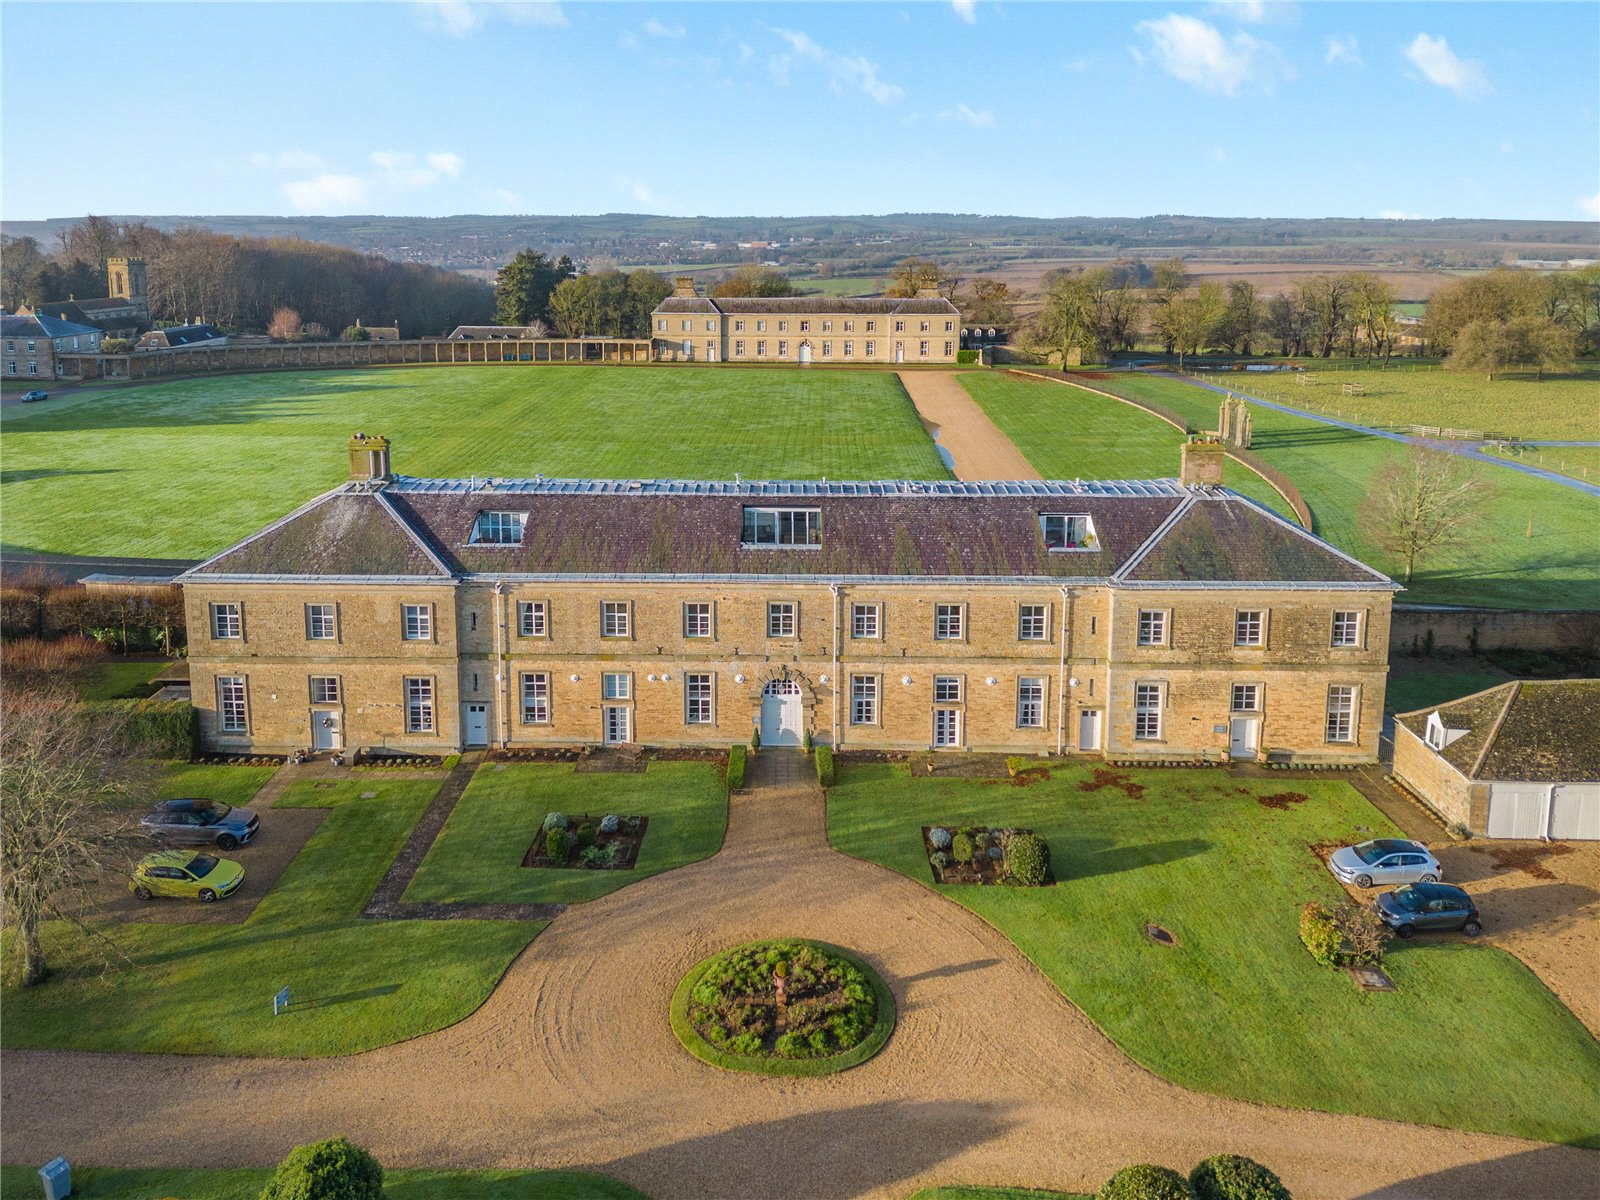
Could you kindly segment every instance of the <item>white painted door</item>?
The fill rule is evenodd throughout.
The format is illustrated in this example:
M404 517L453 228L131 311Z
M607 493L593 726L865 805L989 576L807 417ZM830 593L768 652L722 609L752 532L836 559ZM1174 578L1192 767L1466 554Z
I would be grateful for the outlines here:
M960 745L960 711L955 709L934 709L933 742L936 747L955 747Z
M802 698L799 684L791 680L773 680L764 687L761 714L761 743L763 747L776 746L800 746L802 742Z
M1556 785L1552 802L1549 834L1552 838L1600 840L1600 783Z
M604 706L603 711L603 736L606 744L622 744L630 741L631 730L630 709L625 706Z
M1081 710L1080 715L1078 748L1087 752L1100 749L1100 710Z
M812 361L812 349L811 344L807 341L802 341L798 349L798 360L801 365L809 365Z
M894 362L898 363L904 363L904 343L896 341L895 346Z
M1230 729L1230 757L1237 759L1253 758L1257 747L1257 735L1258 723L1256 718L1231 718Z
M488 741L487 703L470 703L465 705L465 744L469 746L486 746Z
M1495 783L1491 789L1487 827L1487 836L1495 838L1536 839L1545 834L1544 819L1548 785L1523 783L1519 784Z
M337 751L342 749L342 734L340 726L340 714L336 711L313 710L312 714L313 746L316 751Z

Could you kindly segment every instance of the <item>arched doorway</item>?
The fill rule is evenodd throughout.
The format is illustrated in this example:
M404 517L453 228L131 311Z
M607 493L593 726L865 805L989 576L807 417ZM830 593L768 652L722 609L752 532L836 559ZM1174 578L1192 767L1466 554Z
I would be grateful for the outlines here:
M812 347L810 341L803 341L799 344L798 351L798 362L802 365L809 365L812 361Z
M800 684L795 679L779 679L770 680L763 688L761 710L761 743L763 747L800 746L803 738L804 708Z

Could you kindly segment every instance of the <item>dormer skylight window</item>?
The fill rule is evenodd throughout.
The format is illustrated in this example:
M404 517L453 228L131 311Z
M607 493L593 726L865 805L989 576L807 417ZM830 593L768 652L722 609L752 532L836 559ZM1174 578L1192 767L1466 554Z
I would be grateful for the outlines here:
M470 544L507 545L521 545L527 517L527 513L485 511L477 514L470 540Z
M820 546L820 509L759 508L747 507L743 511L741 543L748 547L777 547L804 548Z
M1040 525L1048 551L1082 551L1098 549L1098 542L1091 517L1084 515L1055 514L1040 514Z

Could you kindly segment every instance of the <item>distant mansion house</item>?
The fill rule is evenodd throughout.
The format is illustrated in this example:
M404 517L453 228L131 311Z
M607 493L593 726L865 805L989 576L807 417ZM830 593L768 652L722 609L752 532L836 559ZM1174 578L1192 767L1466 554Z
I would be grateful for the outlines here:
M99 329L44 315L24 315L2 314L0 318L0 336L3 340L5 378L57 378L63 373L56 357L63 354L99 353L101 334Z
M1221 443L1186 446L1182 479L1121 482L862 482L412 478L391 473L387 439L359 434L349 441L350 480L180 576L189 620L192 690L206 750L230 753L374 748L439 754L470 746L519 747L613 743L721 747L759 735L763 746L798 746L806 736L843 749L1080 753L1117 759L1373 762L1382 719L1393 584L1385 577L1221 484Z
M104 337L134 339L151 325L146 262L143 258L114 257L106 261L108 296L99 298L56 300L18 309L21 314L52 318L95 329Z
M692 277L679 276L673 293L653 311L653 358L670 361L777 363L901 363L954 364L960 345L960 313L953 304L930 288L911 298L789 297L773 298L716 298L698 295Z

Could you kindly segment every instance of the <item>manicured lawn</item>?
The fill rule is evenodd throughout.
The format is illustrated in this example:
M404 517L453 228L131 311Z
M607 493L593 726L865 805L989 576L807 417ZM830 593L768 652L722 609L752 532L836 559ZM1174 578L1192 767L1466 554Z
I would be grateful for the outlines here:
M155 689L149 682L170 664L169 660L155 661L114 659L98 665L89 674L78 690L85 700L104 700L128 697L142 698L152 694Z
M347 477L345 442L356 429L391 436L395 471L415 476L548 476L733 478L942 479L949 476L898 380L889 372L487 365L288 373L177 381L74 396L37 410L10 409L4 414L3 492L6 546L54 552L160 557L198 557L214 553Z
M727 790L720 771L714 764L693 762L651 763L645 774L578 774L566 764L487 764L478 770L404 896L407 901L571 903L593 899L649 876L711 856L721 847L727 819ZM521 863L550 811L594 815L644 815L650 820L633 870L539 869L521 867Z
M1496 488L1489 516L1468 545L1442 551L1422 564L1408 590L1396 597L1403 602L1560 609L1593 607L1600 566L1600 545L1594 532L1600 501L1559 484L1484 464L1482 477ZM1400 565L1370 543L1360 530L1359 509L1380 467L1407 454L1405 445L1253 405L1254 451L1288 474L1302 491L1313 513L1314 532L1379 569L1398 575ZM1220 396L1215 392L1170 379L1119 371L1091 386L1155 401L1187 419L1194 428L1214 428Z
M304 780L279 799L278 806L329 807L332 812L246 922L240 925L120 925L104 929L130 961L107 972L79 933L56 923L45 930L45 953L56 974L41 988L5 990L3 1045L217 1054L319 1056L349 1053L391 1043L448 1025L466 1016L485 999L511 960L542 926L537 923L460 921L361 921L361 910L438 786L438 781L382 781L363 778L323 790ZM291 987L294 1006L285 1016L270 1017L272 994L283 986Z
M157 799L202 798L221 801L235 807L246 805L279 768L268 766L240 766L178 763L165 764L157 786Z
M1086 766L1051 766L1052 778L1020 788L967 780L911 777L898 765L849 765L828 797L830 839L839 850L889 866L931 887L919 826L949 822L1032 827L1050 842L1056 886L1039 889L938 887L1003 932L1133 1059L1181 1085L1252 1101L1362 1114L1600 1147L1600 1045L1519 960L1495 948L1431 939L1392 944L1385 966L1400 990L1387 995L1363 995L1344 975L1316 965L1297 939L1297 908L1307 900L1339 901L1342 893L1308 845L1395 832L1379 812L1343 781L1289 775L1244 781L1217 770L1150 770L1120 773L1146 792L1135 800L1117 786L1096 787ZM1160 947L1141 931L1152 920L1176 934L1176 947ZM1258 798L1287 791L1307 797L1279 811Z
M1396 659L1389 676L1385 696L1385 708L1397 713L1410 712L1461 698L1505 682L1511 677L1505 673L1494 670L1473 659L1464 660L1459 664L1433 659L1414 660Z
M1183 434L1166 422L1131 405L1114 402L1056 383L974 372L961 374L961 385L1043 476L1052 479L1136 479L1173 478L1178 475ZM1262 478L1234 462L1225 464L1225 483L1281 513L1291 513L1288 504Z
M567 1171L461 1170L385 1170L384 1189L387 1200L647 1200L641 1192L603 1175ZM158 1197L180 1197L184 1200L256 1200L273 1174L273 1169L143 1169L83 1168L73 1165L73 1197L83 1200L153 1200ZM8 1197L40 1194L37 1166L0 1166L0 1191Z
M1488 452L1496 456L1538 467L1592 483L1600 483L1600 447L1569 447L1561 446L1539 447L1528 446ZM1600 427L1588 433L1589 440L1600 440ZM1600 405L1600 399L1596 399L1595 405ZM1600 419L1595 423L1600 426Z

